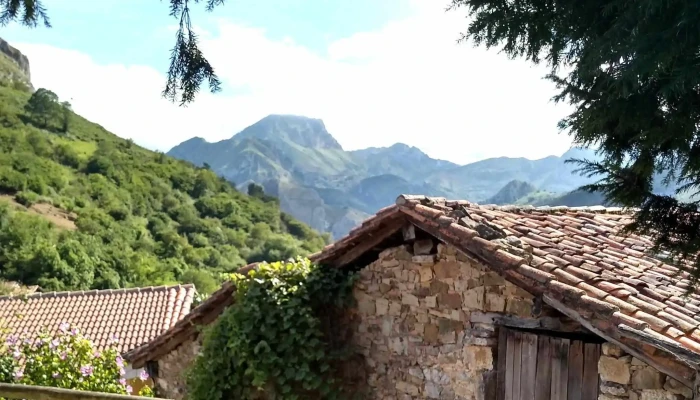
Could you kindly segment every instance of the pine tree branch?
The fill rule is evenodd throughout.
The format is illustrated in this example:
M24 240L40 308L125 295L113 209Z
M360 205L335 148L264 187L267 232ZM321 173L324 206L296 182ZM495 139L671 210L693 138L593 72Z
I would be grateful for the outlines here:
M203 83L207 82L210 91L214 93L221 90L221 83L212 66L199 48L198 38L193 29L190 17L190 3L205 3L205 11L212 12L216 7L224 4L225 0L168 0L170 4L170 15L178 19L179 23L175 44L171 51L170 64L167 75L166 85L162 93L164 97L183 106L193 102ZM14 21L31 28L37 27L41 21L46 28L51 27L47 12L40 0L0 0L0 26L4 26Z
M50 28L51 26L47 13L40 0L0 0L0 26L5 26L11 22L17 21L26 26L34 28L38 26L41 21L45 27Z
M198 46L198 38L193 30L190 15L189 0L171 0L171 6L170 15L179 18L179 26L176 35L176 42L171 52L170 64L167 76L166 86L162 94L166 98L174 102L179 100L181 106L187 105L193 101L203 82L207 80L211 93L221 91L221 83L208 60L204 56ZM225 0L206 0L206 10L210 12L217 6L223 4ZM194 0L196 4L201 0Z

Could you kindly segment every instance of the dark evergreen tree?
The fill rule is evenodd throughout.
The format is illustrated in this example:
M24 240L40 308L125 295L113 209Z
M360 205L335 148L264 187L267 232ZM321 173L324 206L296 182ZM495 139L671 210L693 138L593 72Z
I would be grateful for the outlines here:
M211 92L216 92L220 90L220 82L213 68L198 47L198 39L192 28L190 13L192 4L205 3L205 9L210 12L216 7L223 4L225 0L168 0L170 4L170 15L178 20L178 27L175 45L172 49L166 85L162 95L173 101L179 101L182 106L194 100L195 96L203 82L207 81ZM47 10L43 5L41 0L0 0L0 26L4 26L13 21L29 27L37 27L40 23L48 28L52 27L48 15Z
M61 131L67 134L70 126L71 117L72 113L72 108L70 103L66 101L61 102Z
M470 15L468 26L462 38L487 47L498 47L511 58L522 57L534 63L544 62L552 69L548 78L557 84L560 93L554 99L572 104L575 110L560 122L560 128L572 135L576 144L598 148L604 161L571 160L580 163L582 172L602 178L585 189L602 191L612 202L640 209L629 230L654 237L658 250L668 250L673 259L691 261L695 277L700 275L700 261L695 257L700 250L700 227L699 202L690 196L700 191L700 28L700 2L681 0L658 1L654 0L623 1L613 0L453 0L451 8L466 8ZM658 173L665 174L667 181L677 187L678 193L692 200L683 203L675 197L652 193L652 179Z

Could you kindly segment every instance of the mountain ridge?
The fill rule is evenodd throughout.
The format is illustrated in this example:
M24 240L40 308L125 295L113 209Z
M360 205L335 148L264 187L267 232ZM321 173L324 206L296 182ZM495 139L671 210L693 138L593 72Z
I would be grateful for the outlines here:
M493 196L510 181L519 180L542 190L560 193L567 193L592 180L572 176L573 167L565 163L561 156L550 156L535 160L509 157L491 158L463 165L432 158L419 148L402 143L396 143L390 146L345 151L327 130L322 120L293 115L273 114L266 117L224 140L213 143L193 138L174 146L167 154L201 165L206 163L214 171L243 189L251 182L261 185L268 194L279 198L282 209L320 231L331 233L334 238L342 237L349 231L348 227L389 204L401 193L416 193L482 202ZM568 151L591 158L595 155L591 150Z

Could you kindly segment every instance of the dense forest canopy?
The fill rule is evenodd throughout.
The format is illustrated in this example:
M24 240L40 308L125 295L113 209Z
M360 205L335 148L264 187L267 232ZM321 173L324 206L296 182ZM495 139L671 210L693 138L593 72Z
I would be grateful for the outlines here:
M463 38L476 44L499 48L510 57L522 57L534 63L545 63L552 69L549 78L560 88L555 100L569 102L575 110L560 122L560 127L571 134L576 144L598 148L603 161L576 160L585 174L604 177L586 189L603 193L611 202L639 209L629 230L654 237L657 249L668 251L672 259L694 263L693 274L700 277L700 196L691 196L700 194L700 28L700 2L680 0L659 1L655 0L622 1L614 0L452 0L453 8L466 8L471 16ZM678 186L678 196L654 194L654 176L664 172L668 181Z
M280 211L278 201L253 188L251 196L238 192L233 185L210 171L137 146L76 115L49 90L39 88L33 95L19 82L0 82L0 247L0 279L40 286L44 290L67 290L98 289L168 284L178 282L195 283L200 292L210 292L218 286L220 273L231 272L250 262L281 260L319 250L328 239Z

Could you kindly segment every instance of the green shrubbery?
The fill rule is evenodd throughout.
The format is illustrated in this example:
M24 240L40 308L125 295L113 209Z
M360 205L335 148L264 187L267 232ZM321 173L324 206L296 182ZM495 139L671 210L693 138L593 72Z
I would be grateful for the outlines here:
M40 216L18 211L0 201L0 278L31 285L36 284L47 290L65 290L98 289L194 282L202 292L212 291L219 283L219 276L254 261L274 261L318 251L328 239L280 212L278 203L240 193L233 186L210 171L142 148L107 132L101 127L72 114L67 132L61 132L63 113L53 110L45 120L41 101L24 110L31 94L0 86L0 193L28 206L39 202L51 204L76 214L77 231L57 229ZM41 91L51 102L51 110L58 100Z
M338 268L319 268L311 264L308 259L299 259L295 262L263 264L247 275L233 274L232 279L236 286L235 301L206 332L201 355L196 360L188 376L188 393L191 400L249 399L265 398L292 399L335 398L343 394L342 383L334 378L334 361L341 360L345 349L332 347L322 321L323 313L331 309L340 310L351 301L353 275Z

